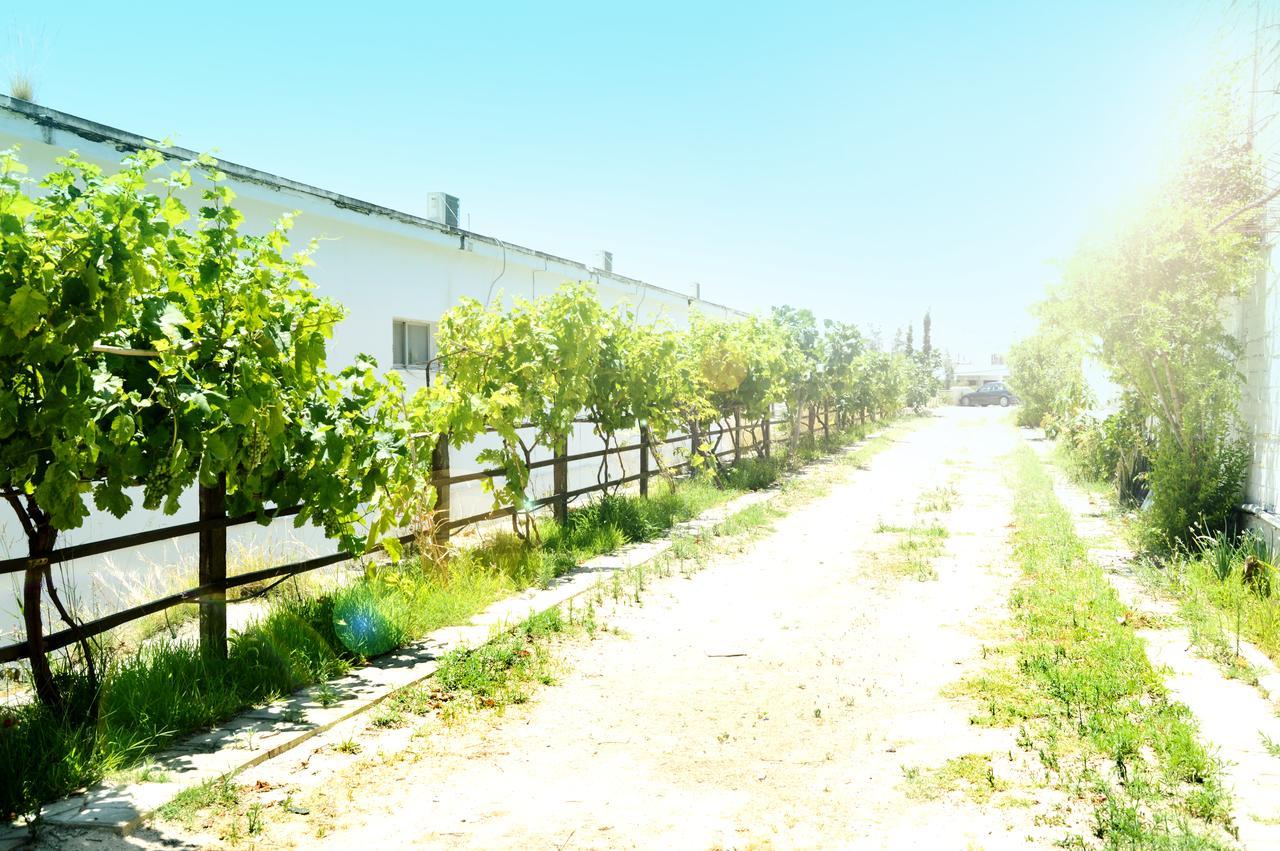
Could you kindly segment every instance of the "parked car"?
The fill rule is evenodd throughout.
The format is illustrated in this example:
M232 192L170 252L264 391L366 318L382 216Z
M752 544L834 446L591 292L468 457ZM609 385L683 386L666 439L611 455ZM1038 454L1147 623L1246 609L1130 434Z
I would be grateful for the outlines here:
M985 406L996 404L1002 407L1007 407L1012 404L1017 404L1018 400L1003 382L991 381L984 384L975 391L962 395L958 401L961 406Z

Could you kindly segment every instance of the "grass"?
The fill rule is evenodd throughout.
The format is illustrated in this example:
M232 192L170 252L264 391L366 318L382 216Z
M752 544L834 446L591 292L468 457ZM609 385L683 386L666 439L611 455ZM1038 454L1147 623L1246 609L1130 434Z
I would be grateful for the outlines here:
M904 767L904 788L908 797L926 800L938 799L951 792L959 792L976 804L987 805L996 793L1007 790L1009 784L995 775L990 754L963 754L949 759L937 768Z
M917 523L910 526L896 526L882 522L876 525L874 532L898 536L895 551L887 557L878 557L874 560L894 577L910 577L922 581L936 580L938 575L934 562L945 553L945 541L948 535L946 528L935 523Z
M9 83L9 87L11 96L18 99L30 102L34 102L34 87L31 76L22 71L15 71L10 74Z
M1159 674L1150 666L1140 640L1125 620L1126 610L1074 531L1070 515L1053 494L1052 480L1029 448L1023 446L1014 457L1017 494L1013 548L1024 575L1011 600L1016 638L997 650L995 664L985 674L962 681L953 691L973 697L981 707L974 720L982 724L1020 726L1019 745L1036 754L1057 786L1093 804L1094 839L1111 848L1225 848L1232 837L1229 803L1218 762L1199 742L1194 721L1187 707L1170 699ZM1066 841L1086 845L1082 836Z
M495 601L530 586L545 586L584 560L631 542L653 540L675 525L750 489L771 486L785 470L819 455L810 448L791 460L750 458L709 476L654 486L650 498L614 494L570 512L565 524L540 520L540 546L503 533L436 566L410 558L395 566L373 566L354 583L310 597L297 588L273 598L267 615L231 640L230 658L224 662L204 657L192 642L158 636L134 653L104 660L104 678L95 725L82 725L55 715L38 703L0 709L0 815L13 818L112 774L130 769L183 735L215 725L248 707L268 703L303 687L342 675L354 664L389 651L443 626L464 622ZM729 536L767 525L770 511L760 505L727 520L716 534ZM616 578L615 598L641 596L647 574L642 569ZM93 702L81 678L65 671L70 706L83 711ZM865 435L865 426L832 438L832 447L843 447ZM806 492L788 491L783 501L813 496L813 482L806 479ZM323 705L327 693L322 687L315 695Z
M925 513L944 513L952 510L957 496L955 488L951 486L942 486L925 492L921 497L918 506L919 511Z
M446 654L432 680L397 691L369 716L368 724L375 728L399 728L434 717L444 722L446 730L473 712L498 711L527 701L536 687L555 684L555 643L586 631L585 619L553 609L524 619L512 629L496 632L486 644ZM353 731L328 745L334 753L352 758L343 773L299 802L291 795L270 805L253 801L254 786L237 784L229 775L183 791L157 813L160 820L215 835L233 848L266 831L271 821L300 814L312 816L309 823L319 837L331 828L331 799L335 788L357 789L370 767L403 758L371 743L365 748ZM428 728L421 728L406 739L404 747L412 750Z
M434 678L439 689L453 695L463 695L481 706L489 707L527 702L528 696L522 685L534 680L544 685L552 684L546 640L565 631L566 622L557 608L527 618L514 630L501 633L479 648L454 650L443 658Z
M1276 555L1252 532L1237 539L1224 534L1200 539L1198 552L1178 553L1164 560L1144 562L1143 577L1152 585L1177 600L1181 617L1186 623L1199 650L1207 657L1217 662L1227 675L1251 682L1257 682L1257 672L1241 655L1241 641L1248 641L1256 646L1273 661L1280 664L1280 584L1276 581L1275 568Z
M171 801L160 808L157 814L164 820L190 826L194 823L199 813L211 809L225 812L233 810L240 800L240 794L232 776L226 775L186 789L176 795Z

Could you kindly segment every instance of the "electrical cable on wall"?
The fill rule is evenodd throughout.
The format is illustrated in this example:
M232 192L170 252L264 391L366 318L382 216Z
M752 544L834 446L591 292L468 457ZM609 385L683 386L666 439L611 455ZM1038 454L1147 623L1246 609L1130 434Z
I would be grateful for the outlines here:
M505 274L507 267L507 252L505 244L500 238L493 237L499 244L502 250L502 265L499 274L494 278L489 287L485 303L486 307L488 307L492 298L494 288L498 282Z

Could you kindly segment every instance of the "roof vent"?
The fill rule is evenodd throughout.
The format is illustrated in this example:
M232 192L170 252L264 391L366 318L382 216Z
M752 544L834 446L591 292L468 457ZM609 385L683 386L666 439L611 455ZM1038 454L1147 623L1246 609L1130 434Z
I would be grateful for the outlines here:
M458 197L441 192L433 192L428 197L428 219L452 228L459 228L459 219L460 201Z
M612 273L613 269L613 256L612 252L605 250L601 250L597 252L597 259L596 268L607 273Z

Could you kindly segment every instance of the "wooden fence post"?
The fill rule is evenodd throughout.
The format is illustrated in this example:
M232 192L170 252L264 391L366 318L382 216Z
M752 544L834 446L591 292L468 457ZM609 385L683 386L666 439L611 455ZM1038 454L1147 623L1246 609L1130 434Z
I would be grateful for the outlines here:
M765 415L761 425L762 435L763 457L767 459L771 457L771 420L772 412Z
M441 546L447 545L450 537L449 523L450 519L450 460L449 435L446 433L438 436L433 447L431 460L432 482L436 492L436 497L432 528L434 541Z
M568 465L565 459L568 453L568 439L565 437L556 442L553 454L555 461L553 465L553 514L556 521L563 524L567 519L568 507L567 493L568 489Z
M649 471L650 434L647 423L640 426L640 432L639 489L641 497L648 497Z
M206 592L199 599L199 637L201 650L207 656L221 660L227 659L226 576L226 527L220 524L214 527L203 529L198 533L198 585L214 587ZM198 492L200 521L224 521L226 517L226 483L224 474L216 485L209 487L200 486Z
M811 403L808 406L807 429L807 435L810 439L810 442L816 445L816 439L815 435L816 429L815 421L816 415L816 406Z
M735 406L733 412L734 431L733 434L733 455L735 464L741 462L741 443L742 439L740 407Z
M830 427L829 422L830 412L829 401L824 399L823 404L823 411L822 420L824 440L824 444L829 450L830 446Z
M694 421L690 423L690 452L689 456L690 462L690 472L694 472L696 468L693 463L694 459L698 456L700 443L699 428L698 422Z

